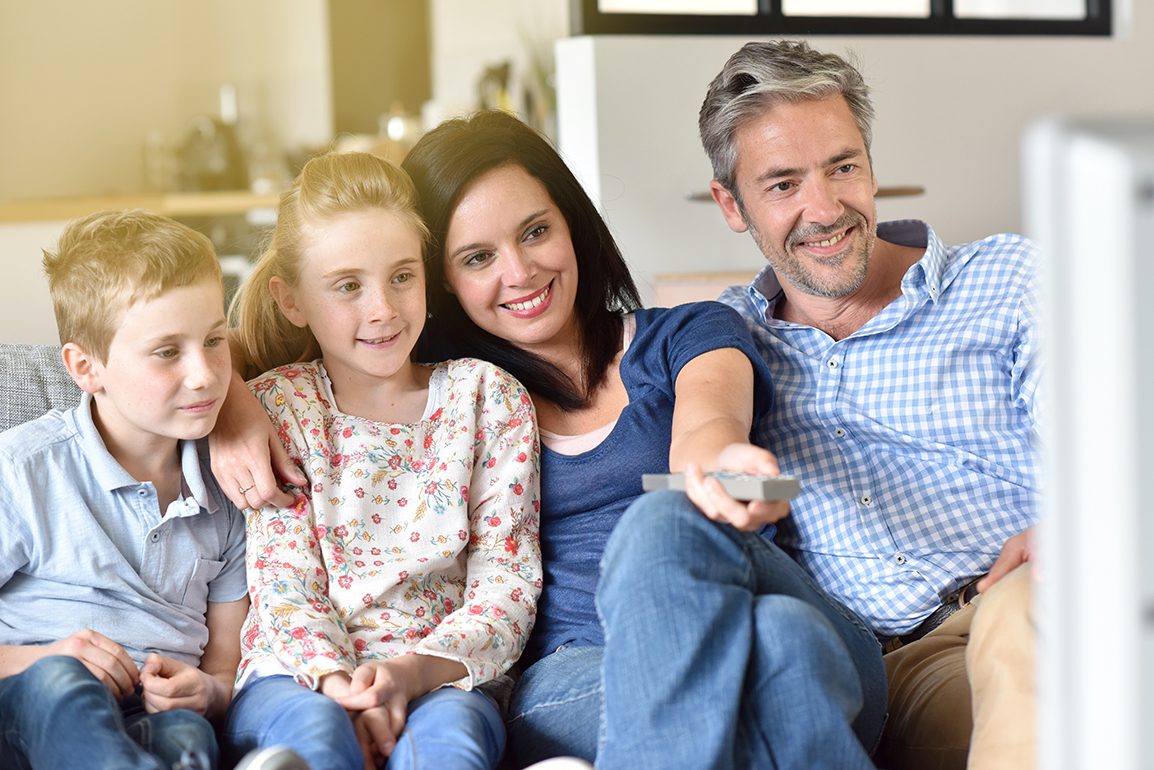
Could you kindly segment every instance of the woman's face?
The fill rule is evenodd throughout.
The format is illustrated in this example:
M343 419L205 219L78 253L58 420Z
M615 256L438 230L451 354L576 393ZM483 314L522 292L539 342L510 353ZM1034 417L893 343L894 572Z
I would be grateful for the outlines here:
M543 184L518 165L504 165L480 175L466 188L450 218L444 251L445 285L456 296L466 314L479 327L496 336L549 359L557 355L569 357L573 345L579 340L579 325L574 311L578 278L577 262L567 222Z

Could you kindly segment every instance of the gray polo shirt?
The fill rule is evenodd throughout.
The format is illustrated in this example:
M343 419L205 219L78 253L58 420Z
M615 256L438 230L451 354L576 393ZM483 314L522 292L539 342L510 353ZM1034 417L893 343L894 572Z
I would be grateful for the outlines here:
M90 397L85 395L76 410L56 411L0 434L0 645L48 644L88 627L120 643L138 664L153 650L194 666L198 665L208 637L205 616L207 603L239 601L246 593L243 516L220 491L210 473L206 449L195 442L181 442L183 496L171 504L162 518L154 485L135 481L109 454L93 422Z

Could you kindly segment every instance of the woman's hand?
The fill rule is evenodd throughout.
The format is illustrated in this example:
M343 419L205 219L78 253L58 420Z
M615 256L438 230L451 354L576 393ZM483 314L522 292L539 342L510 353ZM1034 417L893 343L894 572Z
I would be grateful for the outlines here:
M742 531L755 531L768 524L775 523L789 514L790 508L788 501L737 501L726 492L720 482L705 475L701 468L695 462L686 465L686 493L698 508L711 520L728 523ZM733 472L778 476L780 472L776 457L769 451L748 443L732 443L723 448L716 460L717 470Z
M294 495L281 489L279 481L299 487L308 483L306 478L290 459L264 409L248 390L240 376L234 373L227 396L209 439L212 472L226 495L239 509L269 506L288 507L293 504Z

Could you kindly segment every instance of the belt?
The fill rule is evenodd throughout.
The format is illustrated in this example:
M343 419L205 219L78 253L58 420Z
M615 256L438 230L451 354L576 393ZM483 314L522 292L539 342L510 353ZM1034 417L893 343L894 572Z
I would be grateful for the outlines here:
M939 606L921 623L911 631L904 635L893 637L886 637L881 639L884 652L890 652L912 642L919 640L934 630L954 614L971 603L978 593L977 584L985 575L981 575L972 579L955 591L947 595Z

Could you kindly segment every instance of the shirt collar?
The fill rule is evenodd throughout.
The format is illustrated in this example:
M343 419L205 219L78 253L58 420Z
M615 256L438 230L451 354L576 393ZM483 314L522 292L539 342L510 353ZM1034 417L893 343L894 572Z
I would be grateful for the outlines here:
M900 245L926 249L925 253L907 272L902 281L903 294L909 290L922 295L936 302L948 286L955 273L947 272L949 251L927 222L910 219L878 223L877 232L879 238ZM768 322L773 322L772 312L780 298L782 290L780 281L771 267L767 265L755 277L746 290L747 296L764 319Z
M83 393L80 403L74 412L89 468L98 484L105 490L110 492L129 487L137 487L141 483L129 474L109 452L94 422L92 411L93 401L91 394ZM197 441L181 440L179 444L181 457L182 483L182 493L185 498L195 501L197 509L188 511L193 514L202 508L211 513L221 507L217 496L210 493L204 479Z

